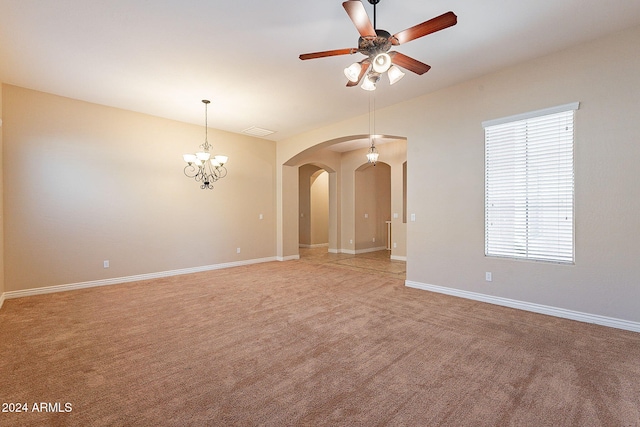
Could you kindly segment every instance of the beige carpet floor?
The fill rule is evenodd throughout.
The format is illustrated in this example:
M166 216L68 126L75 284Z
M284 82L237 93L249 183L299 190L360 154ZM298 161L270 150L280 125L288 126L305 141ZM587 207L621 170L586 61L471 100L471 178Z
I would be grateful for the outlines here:
M0 311L0 401L7 403L27 403L27 413L0 413L0 426L70 425L75 426L203 426L325 426L640 426L640 334L529 313L408 288L394 276L302 260L261 264L119 285L8 300ZM50 408L71 404L71 412L32 412L34 403L51 403Z

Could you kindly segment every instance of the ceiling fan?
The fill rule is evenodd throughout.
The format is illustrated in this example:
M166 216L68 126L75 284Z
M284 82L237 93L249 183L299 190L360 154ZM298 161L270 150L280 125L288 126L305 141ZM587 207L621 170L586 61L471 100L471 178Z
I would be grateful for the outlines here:
M393 47L455 25L458 17L451 11L409 28L392 35L387 31L376 28L376 6L380 0L367 0L373 7L373 26L360 0L348 0L341 3L360 34L357 48L348 48L303 54L298 57L303 60L342 55L353 54L359 52L367 57L361 61L356 62L344 70L345 74L349 81L347 87L357 86L362 79L362 89L374 91L382 73L386 72L392 85L404 76L400 66L421 76L432 67L397 51L388 51Z

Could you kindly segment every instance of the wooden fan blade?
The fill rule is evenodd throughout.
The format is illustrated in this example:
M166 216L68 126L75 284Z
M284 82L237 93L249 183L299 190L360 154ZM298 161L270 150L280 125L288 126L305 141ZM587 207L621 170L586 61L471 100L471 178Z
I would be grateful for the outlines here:
M352 54L356 53L359 50L356 48L348 48L344 49L340 49L311 53L303 54L299 55L300 60L305 60L318 58L334 56Z
M457 22L457 16L451 11L444 14L402 31L391 37L392 44L397 45L402 44L449 27L455 25Z
M431 68L430 66L412 58L403 54L399 52L389 52L391 59L392 63L415 73L421 75L427 72Z
M365 74L368 70L370 66L370 62L367 58L360 63L361 65L361 70L357 81L353 82L349 80L346 86L349 87L357 86L360 82Z
M376 33L363 5L360 0L349 0L342 3L345 10L354 24L360 35L364 38L376 37Z

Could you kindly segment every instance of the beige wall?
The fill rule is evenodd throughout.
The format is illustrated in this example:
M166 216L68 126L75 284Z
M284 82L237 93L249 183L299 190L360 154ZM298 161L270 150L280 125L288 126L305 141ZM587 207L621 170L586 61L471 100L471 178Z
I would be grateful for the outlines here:
M214 190L201 190L195 181L184 176L182 154L195 151L204 139L204 126L192 125L70 99L4 84L3 89L5 269L5 291L11 291L259 259L275 256L275 142L209 129L209 138L214 152L229 155L228 176L214 185ZM103 269L103 260L110 260L110 268Z
M409 138L409 213L416 213L417 221L409 224L409 236L407 280L633 321L639 321L640 281L640 248L636 240L640 232L640 191L637 184L640 180L640 145L636 143L640 130L640 72L640 58L637 47L640 43L640 28L561 52L441 91L390 112L396 118L412 107L421 112L420 123L412 123ZM572 266L491 258L484 257L483 152L483 136L482 121L567 103L575 101L582 102L576 114L575 177L576 224L575 229L576 261ZM484 280L487 270L494 274L490 284Z
M366 156L367 148L349 152L343 154L341 168L343 177L342 182L342 247L347 251L357 251L379 247L385 247L386 231L384 223L391 215L393 242L397 245L392 249L391 256L397 259L404 259L406 255L406 224L402 224L402 164L406 161L407 145L405 139L399 139L395 141L377 146L380 155L379 162L390 167L390 182L389 175L385 173L385 195L376 208L384 208L384 213L376 223L376 234L372 235L365 227L357 227L358 223L363 226L364 212L357 212L358 197L365 196L367 183L359 189L356 186L356 171L368 166ZM391 185L390 191L391 203L389 204L386 185ZM388 213L389 208L394 213L398 213L398 218ZM356 228L365 233L367 237L358 235L359 231ZM372 242L372 237L376 237L376 243Z
M407 222L407 281L438 286L631 321L640 321L640 267L639 222L640 202L640 145L637 141L640 130L640 57L637 53L640 31L639 27L490 74L383 110L377 114L376 128L381 133L406 136L407 140L408 184L408 213L416 214L416 222ZM576 116L575 172L576 192L576 264L571 266L484 257L484 162L482 121L558 105L575 101L582 102ZM358 117L289 139L278 144L278 165L309 146L356 133L365 125L365 117ZM278 193L278 209L288 210L286 201ZM493 282L484 281L486 271L493 272ZM286 238L280 227L278 238Z
M325 170L320 170L311 176L310 201L310 212L311 220L310 227L311 245L317 245L328 244L329 204L329 175Z
M329 176L327 172L315 165L307 164L299 167L299 205L298 209L299 227L299 245L302 247L309 247L315 245L328 243L329 229Z
M379 162L374 166L368 163L355 171L355 251L360 252L378 248L386 248L386 221L391 220L391 167L385 163Z
M328 172L328 191L330 195L328 203L328 251L337 252L339 246L338 239L341 232L341 226L339 217L341 209L339 197L341 190L341 181L339 169L341 161L340 153L322 149L317 149L310 153L302 153L294 158L286 165L282 166L282 175L279 180L281 185L277 186L278 195L284 199L290 208L286 211L279 211L278 214L285 222L278 221L277 226L278 233L283 233L288 237L278 240L278 259L290 259L298 257L300 219L300 191L306 191L299 186L300 178L300 168L311 168L304 174L310 178L319 168ZM287 224L283 229L282 224ZM305 182L307 178L302 178Z
M2 84L0 81L0 307L2 306L3 296L5 291L4 270L4 214L3 199L4 187L3 182L4 170L3 151L4 153L3 140L3 112L2 103L3 95Z
M298 170L298 220L299 234L298 241L300 246L305 247L309 247L311 243L311 196L310 185L311 177L319 168L313 165L303 165Z

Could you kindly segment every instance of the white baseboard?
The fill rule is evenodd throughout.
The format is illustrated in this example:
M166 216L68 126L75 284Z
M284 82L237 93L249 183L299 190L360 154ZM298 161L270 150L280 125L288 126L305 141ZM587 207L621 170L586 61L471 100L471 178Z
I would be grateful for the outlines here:
M5 293L1 293L3 294L0 294L0 309L1 309L3 304L5 300Z
M14 291L5 292L2 296L2 300L37 295L59 292L102 286L112 285L159 278L201 272L227 268L266 262L276 261L276 257L263 258L225 263L191 268L144 274L122 277L75 283L36 288Z
M329 248L328 251L329 253L333 253L335 254L340 253L340 250L338 249L333 248Z
M360 254L364 253L375 252L384 250L388 250L386 246L383 247L377 247L373 248L361 249L355 251L355 254Z
M393 260L401 261L405 261L406 263L407 259L406 256L397 256L391 255L390 259Z
M337 250L333 253L342 253L354 255L372 252L375 252L388 249L385 247L375 247L377 248L359 249L360 250L344 249Z
M328 243L321 243L319 244L299 244L299 247L302 248L313 248L328 247Z
M564 309L555 307L498 297L467 291L405 280L405 286L468 299L537 313L589 323L636 332L640 332L640 323L614 318Z
M283 261L296 260L300 259L300 256L298 255L291 255L289 256L282 257L280 256L276 257L276 260L279 261Z

